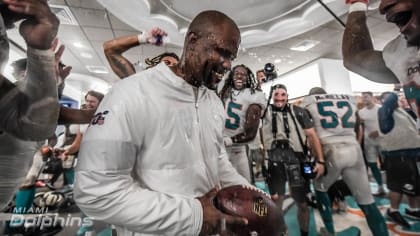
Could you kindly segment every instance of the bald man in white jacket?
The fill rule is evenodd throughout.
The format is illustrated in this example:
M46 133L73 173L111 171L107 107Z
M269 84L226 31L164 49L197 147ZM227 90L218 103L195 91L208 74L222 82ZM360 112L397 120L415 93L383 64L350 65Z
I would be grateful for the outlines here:
M74 194L77 204L85 214L95 219L115 225L118 235L210 235L220 232L220 222L225 219L226 225L235 224L246 225L246 219L226 215L217 210L213 205L212 198L216 195L215 186L227 186L237 184L250 185L232 166L227 157L223 141L223 131L225 115L222 103L214 91L220 75L230 68L232 59L236 56L240 39L239 30L234 22L221 12L208 11L199 14L192 22L187 33L183 56L177 65L169 67L162 63L151 69L138 73L115 84L103 100L84 137L79 154L79 162L76 170Z

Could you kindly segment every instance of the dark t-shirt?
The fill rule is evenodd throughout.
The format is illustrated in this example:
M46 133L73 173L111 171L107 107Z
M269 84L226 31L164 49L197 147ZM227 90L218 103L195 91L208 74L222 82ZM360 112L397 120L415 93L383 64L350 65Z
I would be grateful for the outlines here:
M315 127L314 126L314 122L308 110L299 106L289 105L293 107L293 109L296 119L303 129L307 129Z
M277 130L280 130L281 133L285 133L290 141L296 145L302 146L305 142L303 136L306 135L294 127L298 126L303 129L309 129L314 127L314 123L312 118L310 114L307 109L290 104L286 104L288 105L281 108L276 107L271 104L272 112L277 114L278 118L274 118L271 120L272 124L272 129L273 133L277 133ZM287 122L283 122L278 124L273 122L275 120L281 120L285 121L283 114L286 114L283 112L288 112L288 117ZM296 134L294 135L287 135L288 132ZM292 114L296 122L296 126L292 118ZM289 110L293 108L293 113ZM283 115L283 119L281 118Z
M299 124L303 129L307 129L312 128L314 127L314 123L312 118L308 110L304 108L290 104L286 104L288 105L281 108L278 108L274 106L271 104L272 111L278 112L282 112L286 110L284 109L290 109L292 106L293 112L293 113Z

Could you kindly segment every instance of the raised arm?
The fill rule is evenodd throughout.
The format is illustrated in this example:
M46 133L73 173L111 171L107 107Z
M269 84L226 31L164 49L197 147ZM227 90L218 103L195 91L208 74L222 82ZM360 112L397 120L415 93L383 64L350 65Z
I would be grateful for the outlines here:
M134 47L138 46L142 44L148 44L161 45L161 40L157 40L158 35L162 36L166 36L168 34L166 32L158 28L154 28L149 32L144 32L138 35L125 36L121 37L111 40L107 41L103 44L104 52L109 63L112 69L117 75L119 78L123 79L131 75L136 73L135 69L132 63L126 58L122 54L128 50Z
M366 15L367 5L363 1L353 0L350 8L350 12L348 16L346 26L343 37L342 50L344 66L348 69L372 81L383 83L398 83L398 80L395 76L386 66L381 51L374 50L371 37L366 22Z
M19 138L27 140L41 140L51 136L54 132L57 124L58 112L59 108L54 71L54 55L52 51L45 51L28 48L28 67L26 76L23 86L17 87L9 82L6 78L2 77L0 101L0 111L1 115L0 120L1 127L7 132Z
M122 79L128 77L136 72L134 67L132 63L126 58L121 54L133 47L140 45L140 43L137 35L132 35L130 36L126 36L107 41L103 44L104 50L105 55L112 69L117 76Z
M58 122L60 124L80 124L89 123L93 117L95 112L94 110L89 110L75 109L62 106L60 106L60 110Z
M9 133L21 139L36 140L41 140L49 137L54 133L58 116L58 101L54 68L54 53L50 50L51 44L57 33L59 22L57 18L51 11L48 6L46 1L42 0L36 1L24 0L20 1L4 0L3 2L7 4L11 14L25 15L27 19L20 24L19 31L28 46L27 54L28 60L27 71L24 84L18 88L13 85L3 77L0 78L0 113L2 114L0 118L0 127Z

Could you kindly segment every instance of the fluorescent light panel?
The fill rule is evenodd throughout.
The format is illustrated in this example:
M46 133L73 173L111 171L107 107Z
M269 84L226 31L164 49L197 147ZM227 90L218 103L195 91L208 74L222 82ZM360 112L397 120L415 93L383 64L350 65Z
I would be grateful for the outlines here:
M93 73L102 74L107 74L108 72L108 70L103 66L86 66L86 68L87 68L89 72Z
M312 40L304 40L291 47L290 50L299 51L306 51L312 48L318 44L319 42L320 41Z

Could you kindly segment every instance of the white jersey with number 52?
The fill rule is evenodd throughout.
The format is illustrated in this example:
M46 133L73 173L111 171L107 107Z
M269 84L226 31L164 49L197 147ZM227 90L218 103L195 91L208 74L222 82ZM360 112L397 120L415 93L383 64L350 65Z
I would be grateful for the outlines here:
M310 113L314 121L315 128L322 143L334 143L348 140L355 141L355 133L354 128L356 121L356 114L355 116L356 108L355 101L353 97L349 95L337 94L318 94L305 97L302 104Z

